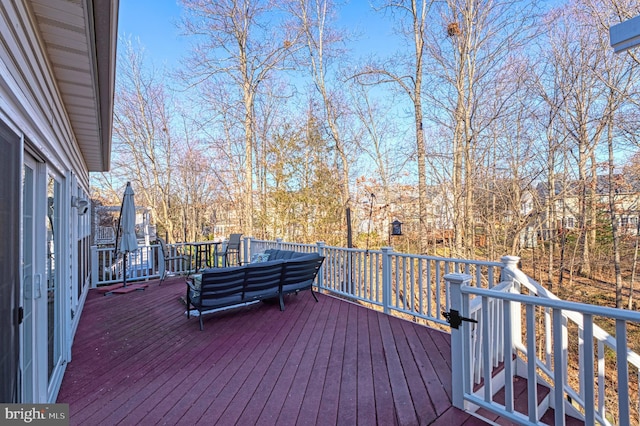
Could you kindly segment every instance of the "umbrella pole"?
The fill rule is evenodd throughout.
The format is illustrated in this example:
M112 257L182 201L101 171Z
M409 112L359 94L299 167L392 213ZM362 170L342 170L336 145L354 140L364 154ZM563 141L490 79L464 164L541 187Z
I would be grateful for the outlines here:
M128 253L129 252L125 252L123 255L123 287L126 287L127 273L126 264Z

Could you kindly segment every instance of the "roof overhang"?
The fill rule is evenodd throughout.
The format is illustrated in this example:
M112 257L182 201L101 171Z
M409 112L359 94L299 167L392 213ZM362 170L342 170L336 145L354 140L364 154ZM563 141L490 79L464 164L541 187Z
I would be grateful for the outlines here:
M611 26L609 31L610 33L610 43L613 48L615 53L619 53L627 50L633 47L640 45L640 15L618 24Z
M111 144L117 37L118 6L120 0L30 0L38 29L63 102L82 156L86 163L88 171L108 171L110 167Z

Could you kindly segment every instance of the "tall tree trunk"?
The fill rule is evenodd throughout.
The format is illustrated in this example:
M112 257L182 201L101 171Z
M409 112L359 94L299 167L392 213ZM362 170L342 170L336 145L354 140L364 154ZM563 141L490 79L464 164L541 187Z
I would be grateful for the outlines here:
M463 248L463 240L464 230L463 223L464 217L463 202L463 140L464 130L462 89L458 86L458 99L455 114L456 123L453 136L453 172L452 177L453 209L453 224L454 240L453 242L454 250L453 256L462 256Z
M629 310L633 309L633 300L634 286L637 267L640 238L640 222L639 220L636 228L636 232L634 244L634 254L633 258L632 271L630 279L629 287L628 308Z
M620 249L620 239L618 227L618 222L616 212L616 194L615 169L613 139L613 121L611 118L607 126L608 130L607 134L608 156L608 180L609 186L608 191L609 211L612 233L615 276L616 300L616 308L622 308L622 283Z
M421 97L420 82L417 82L416 89L416 98L414 102L416 136L416 140L418 168L419 216L419 235L418 239L419 245L419 253L426 254L426 250L428 245L428 240L426 223L427 217L427 193L426 170L426 152L423 127L423 118Z
M556 234L557 226L556 227L557 214L555 208L555 180L554 165L555 165L554 156L555 151L551 141L547 162L547 171L548 175L547 184L547 194L545 228L543 231L543 242L548 241L547 266L547 285L551 291L553 288L553 273L555 269L554 261L555 257L555 244L557 233Z
M588 191L589 185L586 172L587 166L588 155L586 151L586 143L583 139L578 145L579 155L578 165L579 171L579 201L580 241L582 245L580 268L580 275L584 277L591 276L590 244L589 231L590 212L589 209Z
M249 84L245 82L244 89L244 96L245 118L244 122L245 138L245 176L244 197L243 216L242 233L246 236L253 236L253 214L254 210L253 193L253 141L254 137L253 132L253 124L254 120L253 113L254 104L253 103L254 99L253 92Z

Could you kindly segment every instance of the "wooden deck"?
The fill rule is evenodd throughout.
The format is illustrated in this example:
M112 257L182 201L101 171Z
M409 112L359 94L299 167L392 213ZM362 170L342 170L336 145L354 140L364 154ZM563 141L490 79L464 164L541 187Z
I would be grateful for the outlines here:
M448 334L385 315L333 297L319 295L317 304L309 292L288 296L284 313L276 306L262 303L209 315L204 318L204 331L199 330L197 318L186 319L184 304L179 300L185 292L184 279L172 278L161 285L153 281L146 290L127 294L104 296L92 289L88 296L74 341L72 362L68 365L57 402L70 404L70 424L75 425L151 425L155 424L288 425L473 425L486 423L451 406L450 340Z

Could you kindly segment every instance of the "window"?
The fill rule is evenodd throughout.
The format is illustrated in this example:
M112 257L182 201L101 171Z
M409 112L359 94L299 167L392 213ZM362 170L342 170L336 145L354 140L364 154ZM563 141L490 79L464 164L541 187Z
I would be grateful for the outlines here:
M567 229L571 229L575 227L575 218L571 217L567 217L563 218L563 227Z

